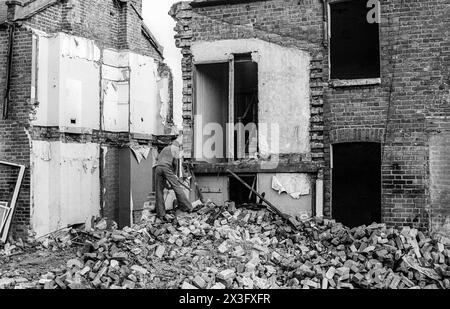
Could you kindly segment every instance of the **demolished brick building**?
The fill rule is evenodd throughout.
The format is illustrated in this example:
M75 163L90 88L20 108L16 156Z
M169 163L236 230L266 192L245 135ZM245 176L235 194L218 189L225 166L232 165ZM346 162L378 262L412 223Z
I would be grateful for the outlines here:
M7 1L1 0L0 5L0 107L0 160L26 166L26 171L14 215L11 232L15 234L26 234L29 229L41 236L73 224L89 224L93 217L104 216L124 226L129 225L141 212L153 186L152 171L155 149L170 132L172 124L172 73L164 63L163 49L142 21L142 0L49 0ZM17 172L8 167L0 166L0 201L9 201L14 188Z
M448 235L450 231L450 38L450 1L333 0L195 0L176 3L169 12L177 22L176 42L183 55L183 110L186 156L191 157L202 193L217 203L230 199L243 203L253 203L257 200L227 173L227 169L235 172L285 212L292 214L323 215L353 226L380 221L392 226L408 225ZM238 123L258 125L257 135L250 130L243 136L231 127ZM210 140L216 133L211 123L232 128L223 130L223 143ZM271 135L267 127L272 125L280 134ZM216 156L205 156L205 147ZM275 156L278 163L271 167ZM243 152L237 155L236 146Z

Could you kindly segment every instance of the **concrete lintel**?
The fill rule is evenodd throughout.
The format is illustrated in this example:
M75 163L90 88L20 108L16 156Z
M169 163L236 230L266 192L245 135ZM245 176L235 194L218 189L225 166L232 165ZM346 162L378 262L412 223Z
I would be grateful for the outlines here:
M141 140L154 140L153 135L149 134L135 133L133 133L132 136L134 139Z
M358 79L342 80L340 79L330 80L330 85L335 88L342 87L362 86L379 85L381 84L381 78L370 78L366 79Z
M197 174L227 174L227 168L233 172L238 174L249 173L302 173L315 174L319 172L319 168L316 164L312 163L280 163L275 167L271 169L263 168L260 163L243 163L238 165L231 163L217 163L213 164L200 162L193 162L194 168L194 172Z

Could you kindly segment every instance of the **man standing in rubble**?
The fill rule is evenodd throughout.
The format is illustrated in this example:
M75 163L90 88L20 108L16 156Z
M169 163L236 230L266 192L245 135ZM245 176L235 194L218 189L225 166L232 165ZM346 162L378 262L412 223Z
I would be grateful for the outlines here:
M178 208L182 211L190 212L192 210L192 206L187 197L177 175L178 173L178 164L182 154L180 150L183 142L183 136L181 132L175 140L174 140L172 144L164 148L160 153L157 158L155 173L156 191L156 212L158 217L163 220L165 219L166 215L164 196L164 189L166 186L166 182L170 184L171 188L174 190L178 204Z

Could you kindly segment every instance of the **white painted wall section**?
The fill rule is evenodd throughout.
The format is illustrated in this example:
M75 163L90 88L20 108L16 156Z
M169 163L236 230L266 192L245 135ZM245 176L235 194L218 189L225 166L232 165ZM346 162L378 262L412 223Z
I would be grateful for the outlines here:
M60 127L98 129L100 128L100 85L99 81L100 71L100 51L94 41L72 36L61 33L58 36L61 41L61 54L60 81L61 85L60 102Z
M164 126L168 111L170 98L169 93L169 79L160 77L158 73L158 65L153 58L129 52L121 52L107 48L103 53L102 80L102 93L104 106L103 117L103 126L105 130L115 132L131 131L131 133L152 134L164 134Z
M285 192L280 194L279 192L273 189L273 177L279 177L283 174L267 173L262 174L258 174L258 192L266 192L265 198L272 203L281 211L286 214L294 216L299 216L303 214L308 214L308 216L312 216L312 194L302 195L298 198L294 198L289 194ZM284 175L294 178L302 178L306 177L309 178L306 174L286 174ZM309 181L306 185L306 192L311 192L311 184Z
M162 121L156 122L154 116L155 114L159 114L158 106L159 99L158 86L157 82L158 78L157 65L152 58L136 54L130 53L130 100L130 129L131 133L156 134L158 130L158 126L161 125Z
M35 30L38 37L38 53L37 57L38 77L38 105L33 125L38 126L58 126L61 131L88 131L100 129L100 119L102 119L104 130L114 132L126 132L148 134L163 134L170 99L168 78L161 78L158 74L158 65L153 58L132 53L128 51L119 51L112 49L102 50L91 40L62 33L51 35ZM100 118L100 101L103 101L103 114Z
M75 128L99 129L100 86L99 82L100 74L100 50L93 41L61 33L51 36L40 33L39 37L38 66L38 99L39 105L33 125L42 126L58 126L62 129Z
M162 77L164 78L159 78L158 83L159 98L157 107L159 112L155 115L154 120L156 123L160 123L164 126L159 125L155 134L165 134L163 129L165 125L166 127L167 121L167 117L169 113L170 95L170 91L169 86L170 80L166 77Z
M31 171L32 191L32 226L38 237L65 227L70 224L85 223L89 225L92 216L100 216L100 209L99 144L65 144L60 142L32 141Z
M32 31L37 35L38 48L37 53L37 96L36 100L38 104L33 125L42 126L59 126L59 105L55 103L59 101L59 92L60 86L59 81L60 59L59 55L60 45L59 40L53 39L45 34L45 33Z
M310 87L309 83L310 69L310 57L309 53L292 48L288 48L256 39L244 39L242 40L228 40L209 42L195 42L191 49L196 63L227 61L231 54L252 53L253 61L258 62L259 112L260 129L259 134L259 144L261 153L265 155L281 153L310 153L309 133L310 121ZM270 130L272 124L278 126L280 134ZM265 125L268 130L263 130Z
M322 218L324 215L323 209L324 195L324 184L322 179L318 179L316 182L316 216L320 218Z
M104 79L102 82L103 108L103 129L107 131L116 132L129 132L129 82L127 81L118 82Z

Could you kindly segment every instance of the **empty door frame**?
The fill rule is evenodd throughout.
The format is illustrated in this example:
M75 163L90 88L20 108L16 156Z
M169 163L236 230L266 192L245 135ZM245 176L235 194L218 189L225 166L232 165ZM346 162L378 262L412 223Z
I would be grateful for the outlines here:
M11 200L9 208L10 208L5 224L2 230L0 230L1 236L1 242L4 243L6 242L9 232L12 220L16 206L20 190L24 176L25 172L25 166L7 162L0 161L0 165L4 165L9 166L15 168L19 168L19 172L14 191L13 196Z
M199 86L202 82L199 76L201 70L200 69L201 66L212 65L224 65L225 67L228 62L228 68L224 68L229 75L230 69L230 64L228 60L223 61L214 61L198 62L194 62L193 77L193 109L192 120L193 118L192 126L193 132L192 137L193 145L191 152L192 158L199 158L203 159L203 153L199 154L198 152L203 150L203 145L199 146L198 143L203 143L203 134L203 130L205 123L203 123L201 129L196 122L195 124L197 114L203 116L204 105L199 104L200 101ZM226 122L230 120L227 114L223 124L226 127L222 128L224 134L228 134L229 130ZM223 156L226 158L228 154L228 146L229 138L230 137L226 136L226 140L227 144L224 147ZM229 111L229 101L231 90L228 90L226 94L226 99L228 103L226 107L227 111ZM199 129L202 130L201 133L194 131ZM202 116L201 121L203 122L206 120ZM200 136L201 140L199 141L196 139ZM230 78L228 76L228 84Z
M230 55L229 60L229 98L228 115L227 136L227 157L228 161L234 161L234 128L235 118L234 113L235 109L234 102L235 101L234 96L235 92L234 88L235 84L235 80L234 71L235 71L234 64L234 55Z

